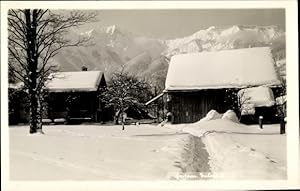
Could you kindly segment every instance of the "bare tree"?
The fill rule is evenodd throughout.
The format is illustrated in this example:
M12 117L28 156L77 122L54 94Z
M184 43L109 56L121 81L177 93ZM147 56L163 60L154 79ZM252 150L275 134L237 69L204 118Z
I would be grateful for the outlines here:
M280 125L280 134L284 134L285 132L285 125L286 121L285 120L287 113L287 109L286 90L286 80L283 78L281 78L281 86L279 87L275 93L276 95L276 102L277 116L279 117Z
M278 51L278 49L273 49L273 59L274 67L281 82L281 85L277 88L276 88L274 93L276 98L275 107L276 105L277 113L278 118L279 116L280 126L280 134L284 134L285 132L285 126L286 120L285 122L286 114L286 104L287 106L286 97L286 77L285 72L281 72L286 70L285 65L286 64L278 64L280 60L282 60L286 57L285 53L285 47L284 50Z
M239 120L241 120L242 115L246 115L251 113L250 108L249 102L251 98L251 97L246 96L245 91L245 89L231 88L233 89L227 89L225 90L225 94L224 101L228 108L234 110L237 115Z
M123 131L125 129L124 122L125 121L124 117L124 113L127 108L131 107L135 109L142 109L145 107L144 103L148 100L151 95L150 86L146 81L139 79L124 72L124 68L119 72L114 73L108 87L103 91L102 90L101 98L105 103L106 107L113 107L115 111L115 122L117 125L120 117Z
M238 108L240 112L239 115L239 120L241 120L242 115L253 115L255 112L254 104L249 101L251 101L251 97L246 93L247 89L242 89L237 93L238 101Z
M71 27L79 26L93 20L97 15L93 12L70 11L69 14L59 14L49 11L51 10L35 9L29 9L19 10L10 9L8 12L8 35L9 65L9 71L12 71L15 75L14 77L23 83L28 92L30 103L30 133L42 132L42 107L45 83L48 79L48 74L53 71L57 70L57 65L50 64L49 60L59 53L62 48L85 45L89 41L89 37L81 36L74 40L67 39L66 34Z
M278 97L277 96L276 102L277 100L276 105L278 108L278 115L282 118L284 119L286 116L286 80L284 79L281 80L281 85L278 89L276 93Z

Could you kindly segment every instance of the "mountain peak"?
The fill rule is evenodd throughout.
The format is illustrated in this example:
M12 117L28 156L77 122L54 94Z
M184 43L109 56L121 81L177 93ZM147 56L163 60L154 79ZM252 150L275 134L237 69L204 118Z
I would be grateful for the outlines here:
M217 28L215 26L211 26L205 30L210 31L211 31Z
M82 35L86 36L91 37L92 33L93 33L94 29L92 29L90 30L85 32L81 32L80 35Z
M233 26L229 28L222 31L221 35L224 35L225 36L234 34L240 31L241 29L241 27L237 25L233 25Z
M115 33L117 26L116 25L112 25L107 27L106 28L106 33L112 35Z

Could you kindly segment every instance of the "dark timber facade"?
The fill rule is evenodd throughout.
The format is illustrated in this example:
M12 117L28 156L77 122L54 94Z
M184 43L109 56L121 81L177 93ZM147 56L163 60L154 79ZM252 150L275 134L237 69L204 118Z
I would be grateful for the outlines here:
M172 113L172 123L176 124L181 123L190 123L198 121L206 115L210 110L214 109L220 112L225 112L228 108L224 103L225 89L220 89L216 90L209 90L187 91L186 92L180 91L167 91L168 99L168 111Z
M77 122L84 121L99 122L103 120L103 104L99 98L98 94L99 95L102 87L106 86L105 78L102 78L97 91L89 91L59 92L50 92L48 100L48 118L52 120L59 118L67 119L67 122Z

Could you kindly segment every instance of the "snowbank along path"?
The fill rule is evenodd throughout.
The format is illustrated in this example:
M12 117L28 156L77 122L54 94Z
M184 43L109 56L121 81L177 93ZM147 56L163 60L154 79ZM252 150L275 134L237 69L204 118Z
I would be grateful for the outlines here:
M273 125L265 125L264 129L260 129L258 125L252 126L247 126L225 119L214 119L216 120L204 121L200 121L192 124L182 125L171 125L167 127L187 132L197 137L201 137L209 154L209 161L210 169L212 172L212 178L233 179L251 179L255 180L260 179L286 179L286 135L279 135L280 129L279 124Z

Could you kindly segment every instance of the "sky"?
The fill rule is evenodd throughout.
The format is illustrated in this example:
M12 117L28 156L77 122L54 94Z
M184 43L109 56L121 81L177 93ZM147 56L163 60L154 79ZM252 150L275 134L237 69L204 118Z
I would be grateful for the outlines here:
M236 10L228 9L198 9L193 10L188 10L104 10L98 11L98 21L84 27L91 28L96 26L100 27L104 27L112 25L116 25L122 29L133 33L149 37L166 39L171 38L177 38L193 34L195 32L201 29L205 29L211 26L221 26L244 25L276 25L284 29L285 23L285 13L284 9L234 9Z

